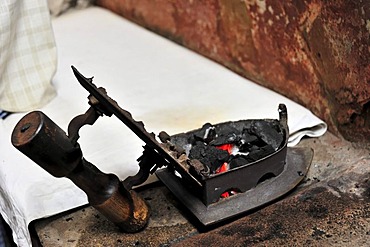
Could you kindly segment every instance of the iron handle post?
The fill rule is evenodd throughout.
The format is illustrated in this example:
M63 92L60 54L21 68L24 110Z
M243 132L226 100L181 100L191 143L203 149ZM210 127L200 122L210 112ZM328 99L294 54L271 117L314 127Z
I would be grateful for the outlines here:
M106 174L102 172L95 166L84 159L78 143L71 140L62 129L43 113L39 111L35 111L28 114L21 119L13 130L12 137L12 144L20 151L52 175L56 177L67 177L86 193L90 204L123 230L129 232L134 232L140 230L147 224L149 217L149 210L144 200L132 190L127 190L122 184L117 176L113 174Z

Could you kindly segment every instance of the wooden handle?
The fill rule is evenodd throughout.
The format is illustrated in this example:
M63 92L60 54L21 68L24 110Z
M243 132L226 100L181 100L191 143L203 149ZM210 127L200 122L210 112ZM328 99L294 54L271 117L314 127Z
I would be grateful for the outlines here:
M126 190L116 175L103 173L95 166L84 159L80 148L78 144L74 145L63 130L42 112L35 111L28 114L21 119L14 129L12 135L12 144L20 151L55 177L67 177L87 194L89 203L124 231L133 232L140 230L147 224L149 217L149 210L145 201L133 191Z
M73 145L63 130L44 114L38 111L34 111L23 117L14 128L11 139L13 146L23 153L55 177L65 177L74 170L81 161L82 157L82 153L80 148Z

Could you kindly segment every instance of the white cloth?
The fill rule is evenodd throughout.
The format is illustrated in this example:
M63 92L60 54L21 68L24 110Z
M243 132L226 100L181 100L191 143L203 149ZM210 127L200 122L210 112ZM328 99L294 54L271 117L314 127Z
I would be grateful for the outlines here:
M55 95L55 91L51 84L51 80L56 70L56 48L53 34L51 26L49 11L45 0L4 0L0 2L0 109L14 112L23 111L28 111L42 106L49 102Z
M201 127L205 122L216 123L233 120L260 118L278 118L278 103L287 104L290 131L296 136L292 143L296 143L301 137L299 130L313 128L312 136L322 135L326 130L326 125L305 108L282 96L247 80L225 68L189 50L144 29L106 10L96 7L91 7L87 9L69 12L53 20L53 26L59 53L58 67L54 82L59 96L41 110L65 130L69 121L76 115L84 112L88 109L87 99L88 93L78 83L71 72L70 65L76 66L82 74L88 77L95 76L94 83L98 86L105 87L109 96L116 100L121 107L131 112L135 120L143 120L147 130L157 133L163 129L171 135ZM0 124L0 148L1 152L0 187L1 198L0 205L1 213L14 231L14 240L21 246L27 246L29 242L27 226L30 221L58 213L88 203L85 194L66 178L54 178L10 145L10 136L13 128L24 114L13 114ZM122 179L136 172L138 168L136 159L141 155L143 142L115 117L102 117L92 126L83 127L80 132L80 143L85 157L103 171L115 173Z

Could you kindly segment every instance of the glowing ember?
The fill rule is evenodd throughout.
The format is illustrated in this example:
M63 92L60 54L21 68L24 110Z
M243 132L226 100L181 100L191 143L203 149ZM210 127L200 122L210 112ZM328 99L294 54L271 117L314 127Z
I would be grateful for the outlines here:
M218 148L218 149L228 151L229 154L231 154L234 145L230 144L225 144L223 145L215 147ZM229 166L227 162L224 162L222 166L216 170L217 175L218 173L227 172L225 171L229 170ZM222 199L223 198L226 198L230 196L229 192L225 192L221 194Z

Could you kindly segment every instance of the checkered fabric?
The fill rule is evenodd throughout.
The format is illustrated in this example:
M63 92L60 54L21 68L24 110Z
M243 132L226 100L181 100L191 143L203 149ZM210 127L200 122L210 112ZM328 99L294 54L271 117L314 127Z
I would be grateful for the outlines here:
M0 109L11 112L28 111L43 106L55 96L55 90L51 84L51 80L55 72L57 60L56 55L56 48L50 20L50 16L46 0L0 0Z

